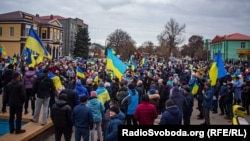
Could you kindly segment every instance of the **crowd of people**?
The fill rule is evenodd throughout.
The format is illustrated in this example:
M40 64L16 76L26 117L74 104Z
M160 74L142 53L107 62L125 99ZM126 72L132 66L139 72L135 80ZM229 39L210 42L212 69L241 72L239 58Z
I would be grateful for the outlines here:
M216 85L212 86L208 76L210 62L194 60L172 60L167 62L163 62L157 59L150 59L148 56L146 64L140 64L140 59L134 60L138 62L137 68L128 67L122 78L117 78L111 70L107 70L104 59L95 60L95 63L90 63L86 60L80 59L76 61L62 59L57 61L45 60L34 67L33 68L21 61L19 64L13 64L6 61L2 63L1 72L2 103L2 113L7 112L7 106L9 106L9 119L10 133L20 134L25 132L21 127L22 115L30 113L33 115L32 122L39 123L43 126L47 124L48 117L51 117L55 127L55 140L60 141L63 134L66 141L71 141L73 128L75 140L80 141L82 137L85 141L89 140L93 141L95 132L97 133L97 140L112 141L118 140L118 125L154 125L157 117L161 114L159 125L192 125L190 120L194 110L198 110L199 114L196 118L203 120L202 125L210 125L210 112L217 114L224 115L226 119L230 120L233 118L232 107L235 104L241 104L246 110L249 115L250 95L250 84L248 64L242 63L234 64L229 62L225 62L225 67L227 71L227 75L217 81ZM51 73L59 77L63 87L58 89L49 75ZM80 67L83 71L85 76L81 77L77 75L76 67ZM193 87L194 83L198 85L197 91L193 92ZM196 99L198 103L198 107L193 107ZM16 127L14 127L14 121L16 118ZM39 119L41 113L42 117L41 122ZM43 112L40 111L43 106Z

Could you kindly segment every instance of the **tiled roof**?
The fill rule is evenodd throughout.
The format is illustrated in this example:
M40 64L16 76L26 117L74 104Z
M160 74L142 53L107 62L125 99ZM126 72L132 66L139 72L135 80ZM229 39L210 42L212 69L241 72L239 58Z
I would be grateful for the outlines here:
M239 33L236 33L228 35L225 36L225 40L250 40L250 36L241 34Z
M235 34L232 34L221 36L218 35L216 36L215 37L212 41L212 43L220 42L224 40L249 40L250 42L250 36L238 33L233 33Z
M16 11L12 12L0 14L0 20L3 21L7 20L8 21L24 20L24 15L31 16L33 17L33 21L37 22L41 22L42 20L40 18L28 13L21 11Z
M57 19L59 20L64 19L68 19L66 18L61 16L55 15L51 15L47 16L40 16L41 19L46 20L50 20Z

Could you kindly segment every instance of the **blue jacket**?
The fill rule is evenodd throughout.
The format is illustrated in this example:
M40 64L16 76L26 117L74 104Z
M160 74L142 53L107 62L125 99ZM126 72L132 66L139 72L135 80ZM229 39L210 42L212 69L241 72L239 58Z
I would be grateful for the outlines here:
M205 93L204 95L203 93L203 98L202 105L205 109L206 108L210 109L212 107L212 103L214 92L214 87L213 89L212 87L208 89Z
M80 104L76 106L75 106L72 112L71 117L72 122L75 127L82 128L88 128L92 129L93 127L93 118L91 109L84 104Z
M87 106L92 110L93 118L93 122L97 122L102 121L102 117L104 113L105 108L103 104L102 104L100 100L99 100L95 97L92 98L88 101Z
M125 116L121 111L120 113L111 118L108 123L106 127L105 134L104 138L105 136L105 139L103 140L108 141L118 141L118 125L122 125L124 122Z
M77 100L77 104L80 104L80 96L82 95L86 95L89 99L89 93L87 89L88 88L86 88L82 85L81 81L77 81L76 84L76 88L75 86L74 90L76 93Z
M134 89L135 90L135 94L132 94L134 93L130 90L128 90L129 95L124 98L121 103L124 104L124 103L128 103L127 112L128 115L133 115L135 111L137 106L138 106L139 99L138 92Z
M171 106L167 108L166 109L162 114L160 121L160 125L180 125L181 123L182 117L182 113L177 106L173 105L175 106Z

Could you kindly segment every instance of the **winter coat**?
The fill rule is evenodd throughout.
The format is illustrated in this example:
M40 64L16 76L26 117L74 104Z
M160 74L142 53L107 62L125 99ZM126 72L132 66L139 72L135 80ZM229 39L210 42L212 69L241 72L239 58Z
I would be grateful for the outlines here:
M50 97L52 93L56 91L53 81L48 77L48 74L43 74L37 78L34 84L32 91L32 93L33 97L36 93L37 95L37 97L40 98L46 98Z
M176 105L172 106L171 106L167 108L166 109L162 114L160 121L160 125L179 125L181 120L182 120L182 113Z
M134 116L133 114L135 120L139 122L139 125L153 125L154 121L158 116L158 114L155 106L149 102L146 102L142 101L141 104L138 105L134 114Z
M193 112L194 98L192 94L190 93L187 94L183 96L185 97L187 104L188 105L184 107L183 110L184 113L192 113Z
M76 87L74 89L75 93L76 91L77 100L77 104L81 103L80 102L80 98L82 95L86 95L89 99L89 94L87 88L86 88L82 85L81 81L77 81L76 83Z
M93 118L93 122L97 122L102 121L102 119L104 112L105 108L103 104L95 97L91 97L87 104L87 106L92 110Z
M70 106L66 101L59 99L58 99L52 107L51 114L51 118L55 127L60 128L70 128L72 126L71 117L72 110Z
M11 80L6 87L6 95L10 96L9 97L9 106L23 106L24 103L26 99L26 95L24 87L22 83L18 80Z
M139 96L138 98L138 93L134 88L134 92L133 94L132 90L128 90L128 95L123 99L121 104L129 103L128 104L127 109L127 113L125 114L132 115L133 115L135 111L137 106L138 106Z
M205 108L211 109L212 105L213 96L214 92L214 88L210 87L205 93L204 95L203 93L203 97L202 106Z
M72 122L74 126L78 128L93 129L93 117L91 109L84 104L80 103L82 104L80 104L76 106L75 107L72 112L71 117Z
M157 93L153 94L148 94L149 96L150 103L154 105L156 109L157 108L158 108L159 105L160 95Z
M68 88L64 89L60 92L62 94L63 93L67 95L67 102L71 107L72 110L76 105L77 103L77 99L76 92L74 90L70 89L66 89Z
M121 103L124 98L128 95L128 91L127 87L123 86L125 87L120 88L117 94L116 93L116 98L117 98L120 109L125 109L127 106L127 104L123 104L123 106Z
M36 79L36 75L35 71L26 71L24 74L22 81L23 81L23 86L24 84L25 89L29 89L33 87L34 84Z
M182 115L183 113L183 108L188 106L188 104L185 97L184 97L183 93L178 87L174 87L172 91L172 94L170 98L179 109L181 113Z
M120 113L117 114L113 117L111 117L107 124L107 125L105 129L104 141L118 141L118 127L119 125L123 125L125 117L124 114L120 112Z

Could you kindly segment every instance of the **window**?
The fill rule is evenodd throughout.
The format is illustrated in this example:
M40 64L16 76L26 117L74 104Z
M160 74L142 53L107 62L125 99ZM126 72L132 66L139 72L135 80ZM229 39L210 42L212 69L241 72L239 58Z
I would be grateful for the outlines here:
M29 31L31 27L31 25L26 25L25 28L25 36L28 36L29 35Z
M241 42L241 48L245 48L245 42Z
M10 27L9 34L10 36L14 36L14 27Z
M2 36L2 27L0 27L0 36Z
M46 39L46 30L42 30L42 39Z

